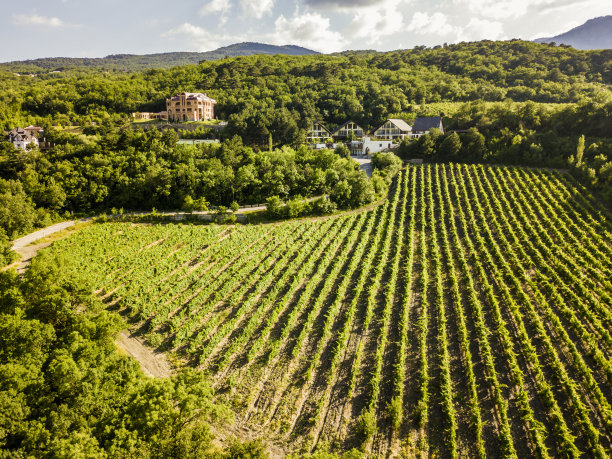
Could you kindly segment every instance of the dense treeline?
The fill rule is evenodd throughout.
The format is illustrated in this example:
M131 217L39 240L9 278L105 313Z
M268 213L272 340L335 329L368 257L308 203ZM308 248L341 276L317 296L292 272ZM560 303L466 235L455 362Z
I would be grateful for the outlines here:
M153 208L168 210L192 209L195 202L200 210L205 210L206 204L222 206L265 203L271 195L283 200L294 198L330 195L333 206L321 208L317 213L326 213L336 208L354 208L369 203L385 193L390 181L388 169L397 172L397 162L379 163L378 171L371 180L360 171L357 163L330 150L314 151L304 146L296 149L287 146L269 150L256 150L243 144L238 136L218 144L180 145L173 129L162 132L157 130L143 131L110 123L99 127L94 135L76 137L49 129L47 136L56 142L56 147L48 152L33 150L27 153L10 147L0 161L0 236L13 238L38 226L49 224L50 220L66 212L85 213L108 211L113 208L129 210L149 210Z
M256 56L228 59L169 69L129 73L108 71L104 73L81 69L32 77L3 73L0 84L0 124L7 128L29 121L41 121L40 117L64 123L94 121L110 114L127 114L134 111L164 110L165 98L182 91L205 90L219 102L216 107L217 116L230 122L229 134L241 134L245 142L265 145L270 133L277 143L294 143L299 141L310 119L322 119L333 126L352 118L370 129L390 115L410 109L415 104L445 101L502 101L506 99L554 103L609 100L610 95L605 85L612 83L612 51L584 51L520 41L498 42L483 41L430 49L424 48L386 53L367 52L314 56Z
M0 273L0 429L0 448L4 457L238 457L235 453L250 454L254 457L263 457L263 447L260 443L233 444L222 450L215 441L209 425L218 425L231 420L229 409L215 403L213 390L200 372L188 370L166 379L145 378L134 359L118 354L114 341L117 334L125 325L118 314L105 310L101 302L93 297L91 290L83 279L67 278L60 265L47 258L38 258L22 279L12 271Z
M256 56L228 59L188 66L133 72L93 72L85 68L34 77L4 74L0 81L0 124L6 128L33 123L45 126L47 139L57 144L50 152L17 153L5 143L0 154L1 177L0 198L25 208L20 218L36 224L49 219L41 207L55 214L70 211L87 212L115 207L175 209L192 200L203 199L214 205L261 203L273 195L282 200L328 193L340 207L352 207L371 200L372 191L382 191L379 177L363 187L353 164L327 153L313 153L301 148L309 121L319 118L331 126L352 118L368 129L390 116L432 115L427 103L444 112L446 104L466 102L445 117L446 129L461 131L441 138L435 134L402 148L402 155L468 162L490 162L565 167L575 150L578 137L586 134L587 147L579 176L607 195L612 96L612 51L586 51L514 40L505 42L481 42L383 53L360 52L315 56ZM172 132L143 132L129 128L128 113L138 110L162 110L165 98L179 91L206 91L217 100L216 115L229 123L222 136L227 140L220 146L175 147L176 137ZM74 136L51 125L81 124L84 134ZM10 238L23 222L2 222L1 226ZM361 191L354 198L345 190L347 182ZM12 199L25 194L27 200Z

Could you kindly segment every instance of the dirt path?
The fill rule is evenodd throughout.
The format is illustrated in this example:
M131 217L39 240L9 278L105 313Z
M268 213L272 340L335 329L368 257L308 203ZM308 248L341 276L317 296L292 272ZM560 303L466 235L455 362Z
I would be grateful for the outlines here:
M19 256L19 260L7 266L2 270L7 270L12 268L16 269L17 273L21 274L25 272L31 263L31 261L37 254L41 250L51 245L53 243L49 241L50 242L46 242L15 249L14 250Z
M371 177L373 173L373 167L370 156L365 157L351 156L351 158L359 164L359 167L361 171L365 172L368 177Z
M58 223L42 229L38 230L23 237L15 240L13 243L12 249L17 252L32 243L42 238L63 230L72 226L78 222L75 220ZM83 222L90 219L83 219Z
M167 359L165 354L161 353L157 353L150 348L144 345L138 338L131 336L129 332L123 331L118 335L116 343L118 348L125 353L129 355L139 362L144 373L149 376L157 378L165 378L170 376L174 373L172 367Z
M39 251L49 246L56 240L64 237L70 234L76 229L82 226L82 223L89 221L91 219L85 219L78 221L76 220L59 223L34 232L13 241L12 250L19 255L19 259L13 263L1 269L6 270L14 268L21 274L25 272L31 263L31 260L37 255ZM34 244L37 241L41 242Z

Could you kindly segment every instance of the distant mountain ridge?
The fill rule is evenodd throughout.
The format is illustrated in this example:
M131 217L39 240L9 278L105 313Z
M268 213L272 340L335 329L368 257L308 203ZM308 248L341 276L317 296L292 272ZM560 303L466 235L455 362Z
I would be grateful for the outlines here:
M586 23L562 34L552 37L541 38L533 40L539 43L548 43L553 42L559 44L565 44L581 50L606 49L612 49L612 15L608 15L588 20Z
M100 58L70 58L62 57L46 58L0 63L0 68L8 69L19 72L34 72L42 70L54 71L68 68L83 67L122 70L140 70L150 68L168 68L181 65L196 64L204 60L215 60L227 57L247 56L259 54L264 55L272 55L279 54L297 56L320 54L315 51L295 45L289 45L279 46L261 43L249 42L243 42L219 48L215 50L206 52L171 52L140 55L126 54L115 54Z

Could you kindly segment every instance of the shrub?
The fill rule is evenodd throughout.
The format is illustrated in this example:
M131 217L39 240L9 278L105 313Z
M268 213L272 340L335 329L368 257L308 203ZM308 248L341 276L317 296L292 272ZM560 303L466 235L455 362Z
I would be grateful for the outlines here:
M277 196L272 196L266 199L266 211L269 218L281 218L283 209L283 201Z
M402 166L402 162L400 158L393 153L389 152L380 152L375 154L372 158L372 165L375 170L379 170L382 175L387 178L390 183L391 178L397 174L400 170Z
M356 427L356 432L359 437L365 442L374 435L375 435L377 431L377 427L375 414L368 411L363 412L357 420Z
M258 440L249 441L241 443L236 441L231 444L227 455L227 459L263 459L269 457L266 451L265 446L261 440L257 439Z
M324 215L333 213L338 209L335 203L329 199L321 197L311 203L312 214L317 215Z

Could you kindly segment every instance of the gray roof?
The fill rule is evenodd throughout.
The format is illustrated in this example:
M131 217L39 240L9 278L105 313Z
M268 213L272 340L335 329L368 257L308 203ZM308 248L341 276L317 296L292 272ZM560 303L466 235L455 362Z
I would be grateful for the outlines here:
M413 131L427 131L433 128L440 128L442 121L442 117L420 117L415 119L412 128Z
M8 132L7 136L8 136L10 142L21 141L30 141L35 140L36 136L22 128L17 127L19 128L15 128Z
M403 131L408 131L408 132L412 130L412 128L407 122L402 119L387 119L377 130L381 128L387 122L391 122L398 128Z

